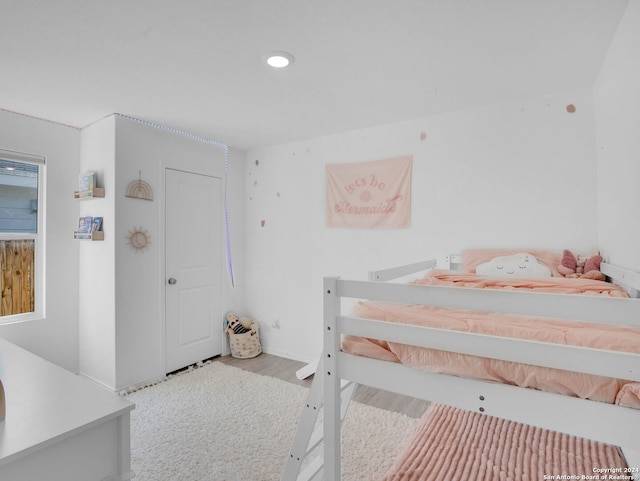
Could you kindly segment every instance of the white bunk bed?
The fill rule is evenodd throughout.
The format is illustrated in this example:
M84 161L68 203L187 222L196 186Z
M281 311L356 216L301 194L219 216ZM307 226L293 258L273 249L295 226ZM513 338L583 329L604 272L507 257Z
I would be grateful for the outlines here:
M341 480L341 425L355 384L361 384L467 410L622 447L628 466L640 467L640 409L636 409L510 385L426 372L397 363L348 354L341 349L342 336L351 335L446 351L640 382L640 354L572 346L363 319L349 315L353 300L374 300L404 304L433 305L449 308L469 309L606 323L640 328L640 300L636 297L640 286L640 274L604 263L600 269L611 281L624 286L631 298L618 298L417 285L389 281L435 267L438 263L434 260L370 273L368 281L344 280L336 277L324 278L324 348L290 457L286 465L282 480L312 479ZM322 442L323 456L303 473L304 456ZM319 408L325 409L320 431L311 435ZM446 259L447 267L459 260L453 256Z

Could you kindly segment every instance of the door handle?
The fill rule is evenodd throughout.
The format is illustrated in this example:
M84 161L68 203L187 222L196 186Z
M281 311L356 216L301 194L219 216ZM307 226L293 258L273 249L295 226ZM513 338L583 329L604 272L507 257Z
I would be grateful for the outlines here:
M174 278L172 277L168 279L168 284L173 285L175 285L177 282L178 281Z

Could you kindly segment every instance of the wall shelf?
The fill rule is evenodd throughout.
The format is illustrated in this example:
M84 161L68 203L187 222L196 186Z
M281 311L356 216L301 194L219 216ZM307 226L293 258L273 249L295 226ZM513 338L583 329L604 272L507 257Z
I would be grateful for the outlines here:
M85 200L95 198L105 198L105 192L104 188L95 187L91 190L87 191L74 191L74 199L81 200Z
M96 198L105 198L105 188L95 187L95 174L89 173L81 177L80 188L85 187L89 187L88 190L74 191L74 199L79 200L88 200ZM101 230L102 226L102 217L95 218L91 217L81 217L80 221L88 220L90 225L86 226L92 231L88 232L84 230L85 225L79 226L83 232L74 231L74 239L78 240L99 241L104 241L104 232ZM94 220L99 220L97 226L94 222Z
M99 241L103 241L104 239L104 232L102 231L97 231L93 232L87 233L74 232L74 239L81 240Z

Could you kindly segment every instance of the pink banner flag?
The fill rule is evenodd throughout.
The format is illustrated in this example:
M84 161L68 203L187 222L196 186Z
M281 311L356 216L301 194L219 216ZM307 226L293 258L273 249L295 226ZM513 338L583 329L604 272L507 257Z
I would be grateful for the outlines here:
M326 226L331 227L368 228L405 228L411 225L411 189L412 155L384 160L344 164L327 164L326 169L327 194L326 199Z

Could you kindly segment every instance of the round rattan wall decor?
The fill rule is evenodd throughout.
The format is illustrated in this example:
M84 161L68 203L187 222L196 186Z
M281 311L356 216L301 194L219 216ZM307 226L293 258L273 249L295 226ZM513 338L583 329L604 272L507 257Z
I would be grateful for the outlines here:
M134 227L133 230L129 231L129 234L127 238L127 242L130 246L136 253L141 252L150 247L151 241L151 237L146 230L140 227Z

